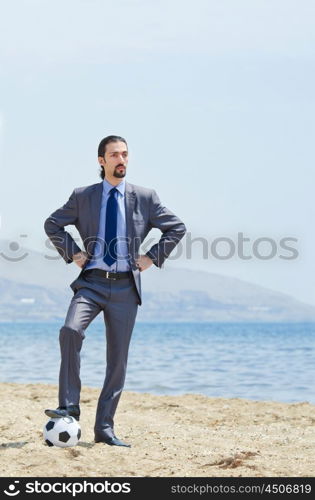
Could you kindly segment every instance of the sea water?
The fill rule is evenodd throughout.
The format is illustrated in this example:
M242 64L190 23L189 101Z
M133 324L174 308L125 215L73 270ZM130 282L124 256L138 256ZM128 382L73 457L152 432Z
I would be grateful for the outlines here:
M306 401L315 404L315 323L144 323L138 322L135 326L131 340L125 390L173 395L189 393L197 393L213 397L238 398L290 402ZM0 381L22 383L58 383L60 355L58 336L61 323L14 323L0 323ZM86 330L81 355L81 380L83 385L101 388L105 377L106 361L106 345L104 325L101 321L95 321Z

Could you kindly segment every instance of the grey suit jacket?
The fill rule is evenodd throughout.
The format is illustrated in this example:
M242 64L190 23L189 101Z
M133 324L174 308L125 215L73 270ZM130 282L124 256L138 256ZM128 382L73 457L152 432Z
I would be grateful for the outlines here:
M146 254L151 258L156 266L160 267L187 231L184 223L168 209L162 205L155 190L139 186L126 182L125 193L125 199L127 238L131 266L135 284L139 298L139 302L141 306L141 285L140 272L137 268L135 262L139 255L139 248L142 242L152 228L159 228L163 233L158 243L154 244ZM69 233L63 228L71 224L76 227L82 239L88 258L86 265L93 255L94 246L97 239L103 187L103 181L92 185L74 189L68 201L47 218L44 225L45 232L59 253L68 264L73 261L73 255L82 251Z

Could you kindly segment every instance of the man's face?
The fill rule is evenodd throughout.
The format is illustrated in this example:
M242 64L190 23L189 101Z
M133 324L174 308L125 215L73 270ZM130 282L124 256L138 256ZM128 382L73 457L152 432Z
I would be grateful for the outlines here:
M112 142L107 144L104 158L98 157L99 164L103 166L105 170L105 174L106 178L114 177L119 178L123 178L126 174L126 170L128 163L128 152L127 145L123 142Z

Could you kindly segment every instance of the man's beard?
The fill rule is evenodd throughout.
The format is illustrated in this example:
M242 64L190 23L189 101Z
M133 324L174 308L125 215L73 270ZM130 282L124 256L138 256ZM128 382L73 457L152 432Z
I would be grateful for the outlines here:
M123 178L126 174L126 169L124 169L121 173L119 170L115 169L113 175L114 177L119 178Z

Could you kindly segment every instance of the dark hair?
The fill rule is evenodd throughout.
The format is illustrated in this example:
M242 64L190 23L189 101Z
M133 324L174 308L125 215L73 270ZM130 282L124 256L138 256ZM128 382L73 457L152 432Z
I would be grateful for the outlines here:
M126 141L123 137L114 135L110 135L101 140L101 141L98 147L98 156L104 158L106 150L106 147L109 143L114 142L124 142L127 147L127 143ZM105 177L105 172L103 166L101 166L100 175L100 176L103 180Z

